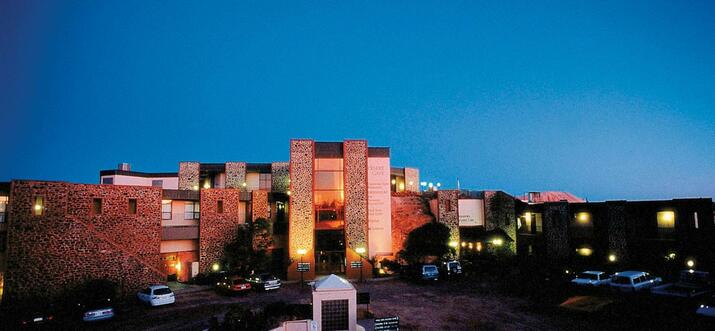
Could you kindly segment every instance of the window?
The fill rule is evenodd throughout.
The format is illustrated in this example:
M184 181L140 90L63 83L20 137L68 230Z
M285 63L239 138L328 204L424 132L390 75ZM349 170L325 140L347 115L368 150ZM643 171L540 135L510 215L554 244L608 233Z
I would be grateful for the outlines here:
M163 187L163 180L152 180L152 186L155 187Z
M343 159L315 159L315 171L314 175L315 183L314 199L315 207L315 216L316 222L327 221L340 221L344 220L344 198Z
M162 220L171 220L172 218L172 201L170 200L162 200Z
M129 199L128 203L129 211L130 214L136 214L137 212L137 200L135 199Z
M102 214L102 199L100 198L95 198L93 199L92 210L92 214L94 215L98 215Z
M6 239L7 233L5 232L0 232L0 252L5 252L6 250Z
M114 178L112 177L103 177L102 180L102 184L109 184L109 185L113 184L113 182Z
M36 196L35 199L33 207L33 215L36 216L42 216L44 213L45 209L44 198L40 196Z
M325 300L321 302L322 324L322 330L330 331L335 330L345 330L349 329L348 324L348 300Z
M8 197L6 196L0 196L0 223L4 223L6 218L5 216L6 214L6 208L8 201Z
M529 234L538 233L542 233L542 213L537 213L527 212L517 219L518 231L521 233Z
M590 213L588 212L579 212L574 215L574 223L572 223L576 226L585 227L591 227L593 226L592 217Z
M675 213L672 211L662 211L657 213L657 225L659 233L669 233L674 231L675 223Z
M222 200L218 200L217 203L217 213L223 213L224 210L223 206L223 202Z
M693 215L694 219L694 228L697 229L699 228L699 224L698 213L696 212L695 211Z
M271 191L271 187L272 175L269 173L263 173L259 174L259 189L262 190Z
M189 220L194 220L199 219L200 211L200 206L199 202L186 202L184 209L184 219Z

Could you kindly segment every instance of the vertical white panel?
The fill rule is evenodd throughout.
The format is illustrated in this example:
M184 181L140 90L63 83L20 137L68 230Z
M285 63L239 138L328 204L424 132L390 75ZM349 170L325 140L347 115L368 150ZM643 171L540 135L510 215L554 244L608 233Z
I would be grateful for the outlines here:
M368 239L369 253L371 258L377 255L392 255L391 229L391 203L390 180L390 161L389 157L370 157L368 160Z

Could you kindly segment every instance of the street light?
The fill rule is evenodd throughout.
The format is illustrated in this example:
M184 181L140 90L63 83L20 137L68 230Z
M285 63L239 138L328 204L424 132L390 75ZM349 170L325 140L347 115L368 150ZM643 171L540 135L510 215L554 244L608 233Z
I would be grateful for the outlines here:
M366 251L367 250L363 247L357 247L355 250L355 251L360 257L360 281L362 284L363 280L363 272L362 263L363 255Z
M298 249L297 252L299 254L300 258L299 266L298 267L301 277L301 288L303 288L304 284L304 272L302 267L303 259L303 254L304 256L307 252L307 250L305 249Z

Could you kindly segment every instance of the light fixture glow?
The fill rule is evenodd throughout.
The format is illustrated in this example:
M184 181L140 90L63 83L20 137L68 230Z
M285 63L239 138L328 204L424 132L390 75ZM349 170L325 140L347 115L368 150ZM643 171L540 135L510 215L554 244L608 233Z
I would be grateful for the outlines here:
M467 246L466 245L466 242L462 242L461 245L463 247Z
M593 250L591 248L587 247L582 247L577 249L576 248L577 253L581 256L586 256L584 257L590 256L593 254Z
M426 186L427 184L427 182L423 182L425 181L421 182L420 183L421 186Z
M458 247L458 242L456 241L450 241L449 244L449 246L454 248Z
M289 196L291 195L291 191L289 190L285 193Z
M441 187L441 183L438 182L436 185L437 187Z
M307 250L305 249L298 249L297 252L299 255L305 255L307 252Z
M615 262L617 258L615 254L611 254L608 256L608 260L611 262Z
M193 188L193 190L198 191L199 190L199 186L198 185L194 185Z
M220 265L217 263L213 263L211 269L215 272L219 271L220 269Z
M407 183L411 186L413 186L414 182L413 184L413 181L409 181L409 183Z
M689 268L693 268L695 265L695 261L691 259L690 259L686 261L686 264Z
M492 240L492 243L496 246L501 246L503 244L503 240L500 238L496 238Z
M244 181L242 184L243 187L246 187L247 185L246 181L245 183Z
M395 185L396 184L396 180L394 179L392 179L391 182L392 185Z
M356 253L360 254L364 254L366 251L367 250L363 247L359 247L355 249Z
M207 181L206 181L203 186L204 189L209 189L210 187L210 183Z
M42 206L38 204L35 204L34 207L35 210L38 211L42 209Z

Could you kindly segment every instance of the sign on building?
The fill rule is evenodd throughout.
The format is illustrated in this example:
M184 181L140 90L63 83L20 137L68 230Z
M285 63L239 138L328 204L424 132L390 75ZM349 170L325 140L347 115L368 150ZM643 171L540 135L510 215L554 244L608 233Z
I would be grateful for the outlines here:
M376 255L392 255L391 210L390 169L390 161L389 157L368 157L368 172L367 177L368 183L368 249L370 259Z
M360 261L351 261L351 268L362 268L362 262Z
M484 226L485 222L484 221L485 218L484 213L484 199L458 199L459 222L459 226Z
M308 262L299 262L297 265L297 271L300 272L308 272L310 269L310 263Z

